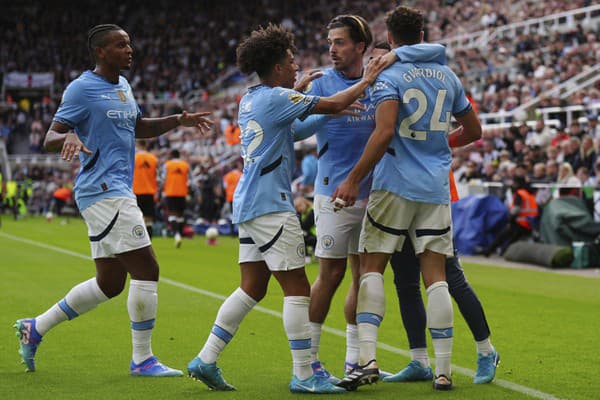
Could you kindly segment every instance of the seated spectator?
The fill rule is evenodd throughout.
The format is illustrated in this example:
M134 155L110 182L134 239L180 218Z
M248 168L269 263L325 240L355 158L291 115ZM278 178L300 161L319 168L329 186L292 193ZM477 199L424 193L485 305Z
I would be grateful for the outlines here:
M548 183L550 182L547 177L546 172L546 166L543 162L539 162L535 164L533 168L533 172L529 181L533 184L534 183Z
M529 146L537 145L544 148L549 144L553 137L553 135L550 128L545 125L543 119L539 119L536 123L535 129L529 132L525 142Z
M558 176L559 164L555 159L551 159L546 162L546 181L550 183L553 182L557 182L558 180Z
M558 172L557 183L561 185L565 185L569 186L580 187L581 183L574 174L571 164L567 162L563 162L560 166Z
M588 168L584 166L582 166L577 169L576 176L580 182L582 187L595 187L595 178L590 176L590 173Z
M592 137L588 135L584 135L581 140L581 143L578 151L577 151L572 163L573 168L576 172L580 167L586 167L588 171L591 171L596 160L596 152L594 148L594 143Z

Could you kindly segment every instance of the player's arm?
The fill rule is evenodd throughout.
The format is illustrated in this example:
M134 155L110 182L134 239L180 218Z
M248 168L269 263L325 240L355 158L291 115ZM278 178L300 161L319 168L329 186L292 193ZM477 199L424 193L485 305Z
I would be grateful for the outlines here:
M294 141L300 141L305 139L311 136L328 122L330 118L326 115L316 114L318 115L311 115L302 121L302 120L297 119L293 122L292 127L292 131L294 135Z
M313 114L336 114L341 112L353 103L375 80L378 75L384 68L386 66L381 57L377 57L369 61L365 69L362 79L352 86L331 96L325 97L321 97L311 112Z
M342 206L349 206L353 205L357 197L359 184L366 175L370 172L383 156L388 148L395 132L395 128L399 105L399 101L395 100L387 100L380 103L377 107L375 116L376 122L375 128L368 141L361 157L357 163L348 175L346 179L333 193L332 199L339 199L343 200Z
M86 148L79 138L77 134L73 132L71 127L65 124L56 121L52 121L51 125L45 136L44 143L44 147L46 151L55 153L60 151L62 160L71 161L75 154L82 152L91 156L92 151Z
M450 147L461 147L480 139L482 135L482 128L478 117L474 110L470 109L467 113L461 116L454 116L461 125L462 126L450 133L448 138L449 140Z
M136 138L151 138L159 136L166 132L179 126L196 127L204 134L208 132L213 123L213 121L206 117L212 113L208 112L190 113L184 111L180 114L176 114L164 117L156 118L139 118L136 125L135 134Z

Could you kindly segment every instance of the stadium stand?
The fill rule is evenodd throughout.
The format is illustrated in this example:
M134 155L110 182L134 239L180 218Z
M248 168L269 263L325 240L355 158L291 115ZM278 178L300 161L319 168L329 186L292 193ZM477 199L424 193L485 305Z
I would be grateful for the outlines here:
M141 0L123 2L107 1L93 3L95 12L89 13L89 1L76 2L66 11L53 11L33 1L14 2L6 5L0 21L7 35L0 45L0 71L3 83L0 101L0 137L7 150L12 175L31 178L35 182L72 181L77 166L60 162L56 156L43 154L40 144L66 84L87 67L81 33L97 22L109 21L123 25L132 35L137 61L128 75L144 113L151 116L171 113L185 107L212 111L217 122L210 137L198 138L192 130L179 128L152 144L153 150L163 162L169 148L178 148L192 163L197 198L214 199L222 195L221 177L237 158L239 146L226 143L224 132L236 115L237 102L249 80L235 69L235 49L240 39L252 29L269 21L281 23L294 30L299 50L297 59L303 69L328 65L324 27L330 18L342 10L363 15L370 21L377 39L384 39L383 15L389 5L386 1L347 0L336 2L317 0L279 2L264 0L258 2L230 1L225 8L214 2L183 0L177 8L162 0L147 8ZM452 65L468 89L484 125L484 138L473 146L455 150L453 169L462 193L490 193L506 199L506 189L515 175L525 174L549 191L558 184L556 166L564 162L570 163L576 176L585 178L584 186L597 186L596 171L600 171L600 160L596 161L600 138L598 119L600 112L600 5L585 0L540 2L528 0L509 2L462 0L426 0L412 3L428 11L427 40L446 44ZM203 207L194 207L189 217L219 218L218 212L203 216ZM587 158L587 175L577 169L582 158ZM592 148L582 147L587 135L592 141ZM569 144L574 136L581 142ZM237 19L229 18L234 9Z

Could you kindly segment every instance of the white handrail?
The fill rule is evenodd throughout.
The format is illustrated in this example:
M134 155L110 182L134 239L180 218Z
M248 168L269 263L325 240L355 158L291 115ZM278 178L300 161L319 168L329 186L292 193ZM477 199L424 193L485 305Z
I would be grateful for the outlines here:
M455 47L468 48L478 47L484 52L487 48L487 44L492 40L506 33L514 37L520 29L525 32L529 32L533 27L542 32L546 31L548 26L547 22L552 22L551 26L551 30L557 30L563 27L571 27L575 25L576 16L583 15L582 23L586 25L590 25L596 20L600 19L600 15L591 15L596 11L600 10L600 4L590 6L571 10L546 16L513 23L500 27L473 32L466 33L448 38L441 39L437 42L444 45L450 50Z

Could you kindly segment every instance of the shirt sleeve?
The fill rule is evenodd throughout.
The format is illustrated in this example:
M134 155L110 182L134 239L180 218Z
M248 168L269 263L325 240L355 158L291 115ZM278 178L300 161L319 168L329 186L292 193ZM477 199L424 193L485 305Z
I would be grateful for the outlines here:
M80 84L76 81L73 81L64 91L61 102L55 115L53 120L73 128L88 117L89 111L87 107L84 94Z
M291 89L279 88L275 88L271 94L270 113L273 120L282 123L292 123L293 120L297 118L301 120L305 119L310 114L312 110L318 102L320 98L316 96L304 94Z

